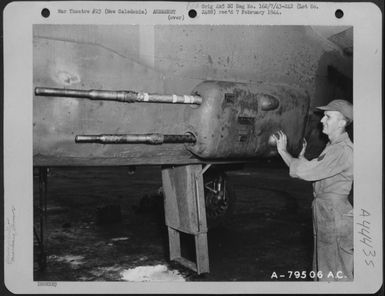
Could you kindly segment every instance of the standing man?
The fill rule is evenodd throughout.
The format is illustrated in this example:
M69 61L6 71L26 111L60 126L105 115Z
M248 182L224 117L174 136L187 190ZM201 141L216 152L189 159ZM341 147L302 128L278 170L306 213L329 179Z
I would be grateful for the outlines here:
M294 158L287 150L287 137L282 131L278 131L278 136L274 136L279 154L290 169L290 176L313 182L313 192L314 198L312 206L313 212L314 246L313 269L316 274L315 279L320 281L353 280L353 209L348 200L348 196L352 187L353 177L353 145L345 129L353 120L353 109L352 104L344 100L333 100L328 105L316 108L324 111L324 115L321 121L323 128L322 132L328 136L329 141L319 157L309 161L304 156L306 148L306 141L304 140L303 146L298 158Z

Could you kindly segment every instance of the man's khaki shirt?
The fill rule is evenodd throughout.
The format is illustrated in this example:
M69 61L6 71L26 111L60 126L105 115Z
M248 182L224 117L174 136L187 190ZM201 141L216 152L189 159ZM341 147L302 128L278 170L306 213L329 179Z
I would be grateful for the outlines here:
M330 193L342 195L348 195L351 189L353 180L353 145L347 133L345 132L332 142L329 142L319 157L309 161L308 159L302 158L294 159L290 165L290 176L293 177L309 181L314 181L313 185L313 189L315 196Z

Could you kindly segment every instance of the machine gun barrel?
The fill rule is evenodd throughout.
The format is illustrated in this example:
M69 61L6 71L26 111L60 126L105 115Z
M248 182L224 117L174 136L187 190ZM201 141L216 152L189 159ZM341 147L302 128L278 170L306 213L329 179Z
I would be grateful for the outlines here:
M94 100L100 100L117 101L129 103L139 102L156 103L165 103L188 104L193 104L198 105L202 104L202 97L194 95L172 95L150 94L145 92L125 91L97 90L84 90L52 88L40 87L35 87L35 94L39 96L71 97Z
M76 143L90 143L113 144L148 144L157 145L165 143L196 143L196 138L192 134L176 135L150 134L117 134L113 135L104 134L100 135L78 135L74 138Z

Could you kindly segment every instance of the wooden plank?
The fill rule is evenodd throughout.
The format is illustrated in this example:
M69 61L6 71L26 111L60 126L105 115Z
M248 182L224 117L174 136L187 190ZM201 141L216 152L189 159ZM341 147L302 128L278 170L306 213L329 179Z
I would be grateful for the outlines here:
M180 232L170 227L168 227L169 241L170 260L174 260L177 258L181 257L180 237L179 233Z
M195 236L196 260L197 270L198 274L203 273L208 273L209 271L209 259L208 250L207 233L201 233L196 235Z
M174 182L172 182L173 174L173 168L169 168L167 169L162 169L162 184L164 195L165 222L167 226L176 229L180 230L179 214L179 210L177 200L177 193L175 189Z
M196 198L195 172L199 171L201 169L201 165L189 165L162 169L162 180L165 197L165 213L166 225L173 228L186 233L195 234L199 232L198 221L198 214Z
M193 262L182 257L178 257L180 258L176 258L173 260L188 268L196 272L198 272L197 265Z
M203 176L201 172L203 170L199 169L201 170L197 170L194 172L195 182L195 197L198 217L198 232L201 233L205 233L209 230L207 229L206 208L205 204L204 187L204 183Z

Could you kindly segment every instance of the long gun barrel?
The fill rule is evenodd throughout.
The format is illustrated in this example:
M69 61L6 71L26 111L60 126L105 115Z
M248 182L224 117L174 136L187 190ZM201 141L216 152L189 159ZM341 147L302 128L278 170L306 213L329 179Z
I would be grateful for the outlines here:
M113 144L137 144L139 143L144 144L148 144L157 145L165 143L196 143L196 138L192 134L176 135L150 134L113 134L109 135L105 134L106 135L78 135L74 138L76 143L90 143Z
M65 89L54 88L36 87L35 90L35 94L39 96L71 97L88 99L93 100L100 100L117 101L129 103L139 102L162 103L191 104L199 105L202 104L202 97L194 95L172 95L150 94L145 92L125 91L97 90L87 90Z

